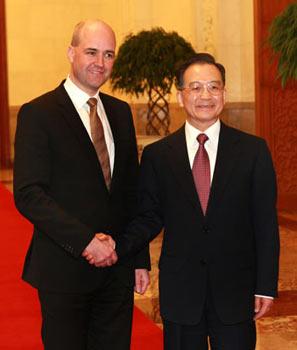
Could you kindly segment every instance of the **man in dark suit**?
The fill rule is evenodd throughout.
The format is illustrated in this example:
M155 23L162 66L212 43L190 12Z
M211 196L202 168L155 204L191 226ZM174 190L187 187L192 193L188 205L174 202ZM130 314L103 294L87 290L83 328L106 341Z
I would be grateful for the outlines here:
M252 350L256 346L255 321L269 310L277 293L279 241L276 207L276 180L270 153L264 140L227 126L218 119L225 102L225 68L210 55L201 53L195 56L181 67L178 74L178 100L188 116L185 125L171 135L145 148L141 163L139 199L139 214L128 227L127 233L117 239L116 252L121 256L138 249L154 237L164 228L164 236L159 265L160 271L160 309L164 324L164 338L165 350L202 350L208 348L208 338L212 350Z
M121 233L135 213L138 164L135 133L129 104L97 91L110 76L115 56L115 34L107 24L98 20L80 22L75 28L68 54L71 65L70 76L55 89L22 106L18 118L15 147L14 192L16 206L23 215L34 224L34 232L24 265L23 279L38 289L42 315L42 339L46 350L76 350L97 349L130 350L130 341L133 305L133 288L136 276L136 291L143 294L148 284L149 255L146 248L131 259L124 259L112 267L97 268L88 264L84 256L91 253L97 262L103 262L100 266L108 266L116 262L117 257L112 247L112 240L102 240L99 232Z

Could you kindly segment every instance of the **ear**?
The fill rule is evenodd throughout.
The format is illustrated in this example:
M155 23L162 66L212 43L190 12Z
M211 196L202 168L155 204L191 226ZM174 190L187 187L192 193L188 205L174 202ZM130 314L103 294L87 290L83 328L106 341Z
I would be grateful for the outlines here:
M178 90L177 93L176 97L177 95L177 100L180 106L180 107L184 107L182 92Z
M67 56L71 64L72 63L73 63L74 58L75 54L75 51L73 46L69 46L67 52Z
M224 87L223 94L223 103L225 106L226 100L226 90Z

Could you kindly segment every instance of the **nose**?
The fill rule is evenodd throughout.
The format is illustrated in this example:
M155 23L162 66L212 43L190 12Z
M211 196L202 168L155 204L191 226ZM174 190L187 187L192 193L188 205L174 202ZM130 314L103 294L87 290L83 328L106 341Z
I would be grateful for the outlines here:
M100 66L103 66L104 64L104 58L102 53L98 53L98 55L96 57L96 64Z
M204 84L202 88L201 95L200 93L200 98L209 98L211 95L209 91L208 92L208 88L206 84Z

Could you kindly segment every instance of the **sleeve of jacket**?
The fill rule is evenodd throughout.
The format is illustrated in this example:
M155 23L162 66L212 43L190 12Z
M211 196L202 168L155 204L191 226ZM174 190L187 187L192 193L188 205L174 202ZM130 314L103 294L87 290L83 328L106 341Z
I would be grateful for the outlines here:
M159 234L163 226L163 219L161 210L160 197L159 199L160 194L158 186L157 175L150 155L149 146L144 149L141 162L138 195L138 202L137 215L133 221L129 224L125 233L118 238L116 251L119 256L124 256L134 254L147 246L149 242Z
M51 177L51 157L50 140L48 134L44 116L45 111L38 107L33 103L23 105L18 115L18 118L15 142L14 183L14 197L16 206L21 213L43 234L45 234L57 244L73 256L78 257L91 239L94 237L94 232L84 224L64 211L49 194L49 189Z
M255 236L257 264L257 277L255 294L271 296L277 296L278 271L279 267L279 235L276 205L277 192L276 185L276 178L271 156L265 141L261 140L259 147L257 158L254 169L254 175L252 193L253 220Z
M130 140L132 140L131 145L131 155L129 158L129 178L128 200L131 204L132 208L132 213L131 217L134 218L137 213L137 192L139 176L139 169L138 154L136 138L135 130L133 122L132 114L129 106L127 104L128 108L128 113L130 117L131 122L130 123ZM137 269L145 269L150 270L151 268L150 259L149 244L146 244L141 250L135 253L134 260L134 267Z

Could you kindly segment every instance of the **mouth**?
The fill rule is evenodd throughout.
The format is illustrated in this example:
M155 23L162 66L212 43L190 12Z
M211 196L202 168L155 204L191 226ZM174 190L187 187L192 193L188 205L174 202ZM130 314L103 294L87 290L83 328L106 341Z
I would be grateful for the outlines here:
M215 107L215 105L213 104L200 104L196 106L196 108L203 109L211 109Z
M93 69L88 71L91 73L89 74L100 75L104 73L104 70L102 69Z

